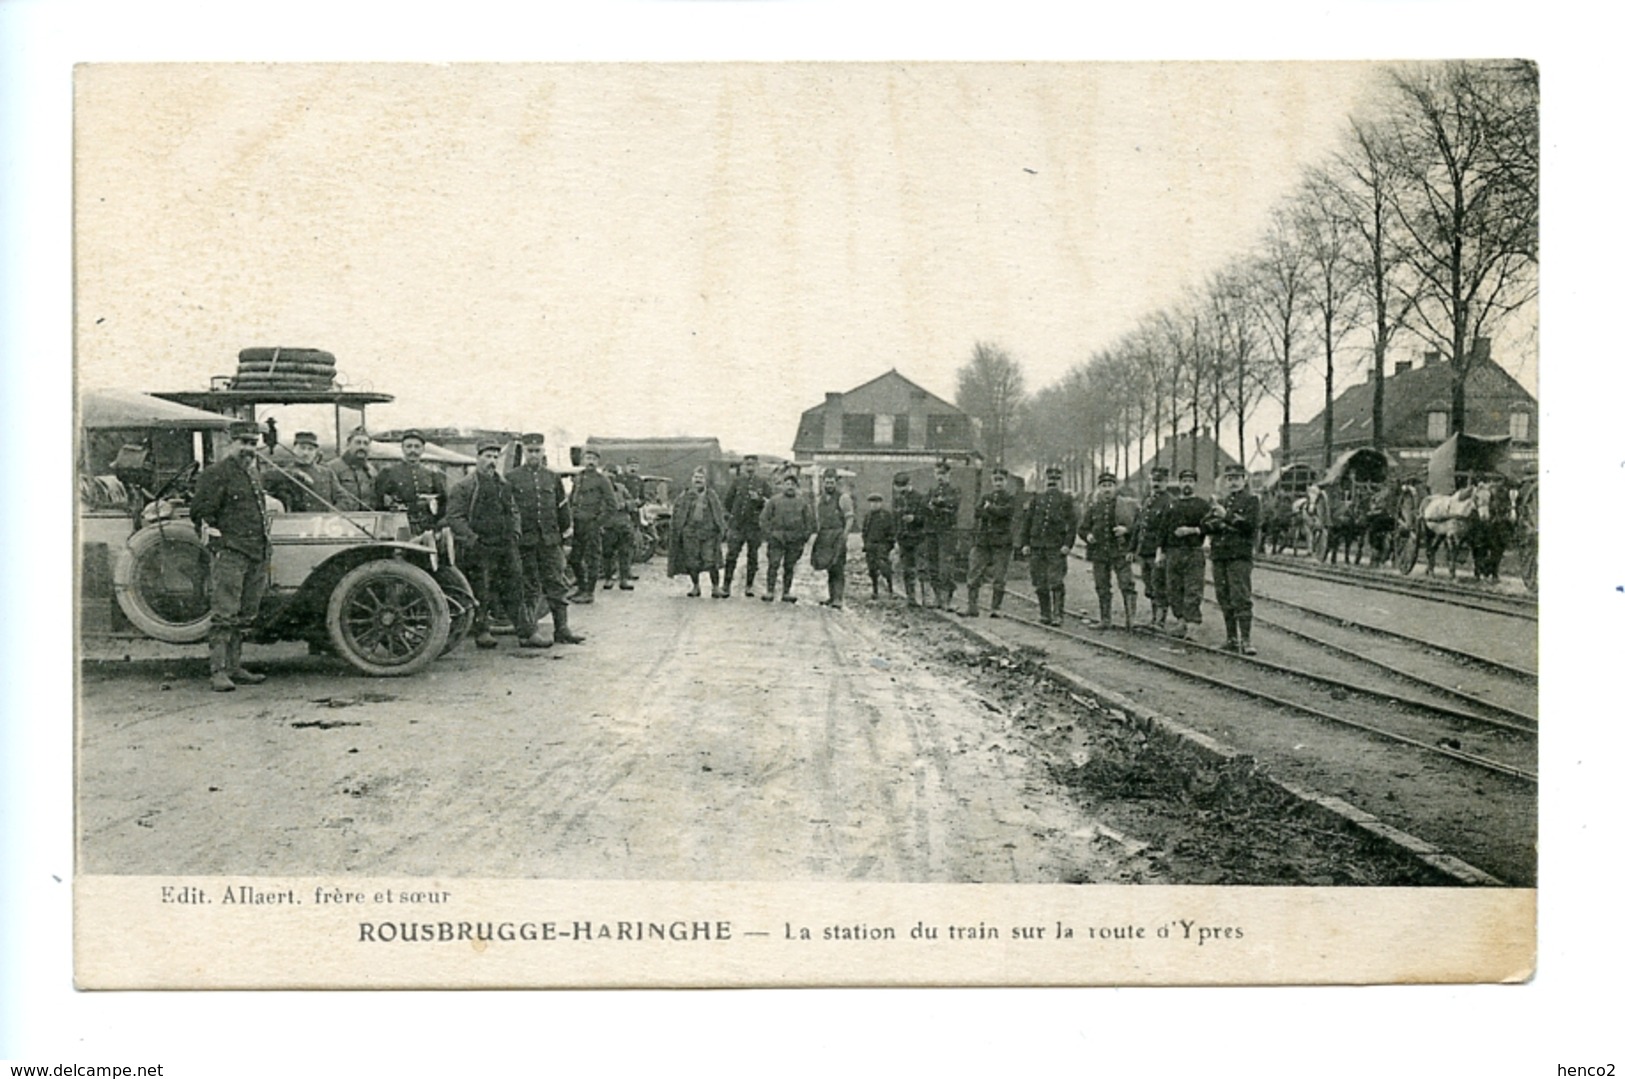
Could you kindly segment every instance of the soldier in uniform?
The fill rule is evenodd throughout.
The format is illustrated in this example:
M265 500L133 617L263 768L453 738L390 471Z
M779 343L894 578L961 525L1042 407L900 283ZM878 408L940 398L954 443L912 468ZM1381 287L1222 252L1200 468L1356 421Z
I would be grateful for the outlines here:
M746 550L746 596L753 596L758 566L758 555L763 539L760 522L763 508L774 496L773 484L765 477L758 475L759 457L753 453L743 457L739 474L730 485L723 499L723 506L728 522L727 545L722 596L726 598L731 595L731 587L741 549Z
M985 581L991 580L992 590L989 617L1000 617L1013 540L1015 499L1006 489L1008 471L1001 467L992 471L989 491L978 500L974 513L973 544L970 553L967 605L962 613L967 617L977 617L980 590Z
M1023 516L1019 540L1020 546L1029 559L1030 578L1039 599L1041 623L1058 627L1063 622L1065 598L1065 578L1069 553L1077 538L1077 510L1072 497L1060 489L1061 467L1049 466L1045 471L1045 489L1030 500Z
M799 481L794 471L787 471L781 480L782 494L769 500L762 509L760 517L760 530L767 540L768 560L767 586L762 597L764 602L772 602L781 566L783 571L782 602L795 603L796 599L791 592L795 567L807 540L814 530L814 519L812 506L799 495Z
M851 496L839 489L839 477L835 469L829 468L822 473L822 490L814 506L814 535L811 556L813 570L827 570L828 598L819 604L838 609L843 607L847 556L847 536L852 532L856 515Z
M1100 610L1097 628L1107 630L1113 628L1112 577L1116 577L1124 603L1125 628L1132 630L1136 603L1136 591L1132 571L1130 535L1138 515L1138 506L1134 499L1118 494L1115 473L1103 471L1098 475L1096 492L1086 508L1079 531L1086 544Z
M1142 578L1151 608L1148 628L1160 629L1164 627L1168 606L1165 557L1160 552L1163 518L1174 499L1167 489L1168 469L1155 466L1151 472L1151 495L1142 510L1135 526L1133 547L1140 559Z
M700 573L709 575L712 598L723 598L718 581L718 569L722 562L721 543L725 527L725 515L720 497L709 488L707 472L702 466L692 473L689 487L674 501L669 538L667 568L668 577L686 574L691 580L690 598L701 596Z
M933 590L932 608L945 609L951 604L955 590L954 567L956 552L956 528L961 496L959 490L950 481L952 465L945 459L940 459L934 467L935 483L926 496L926 526L921 550L924 557L924 570L931 582Z
M592 603L601 567L601 529L616 509L616 496L609 480L598 468L600 457L598 451L588 448L582 454L583 469L576 477L571 498L572 515L574 523L574 551L579 561L577 590L570 598L573 602Z
M347 510L374 510L380 508L376 490L377 469L368 459L370 436L363 428L357 427L347 437L345 450L332 469L339 491L339 508Z
M212 690L224 692L263 682L266 676L246 670L241 663L242 634L255 622L268 580L270 534L264 489L258 476L257 448L262 429L253 421L236 421L227 428L231 441L222 458L199 474L190 512L195 526L206 539L211 556L210 593L209 665Z
M297 432L292 445L293 463L272 462L273 471L265 480L266 493L278 499L287 511L293 513L330 511L338 507L340 495L337 482L331 470L319 462L319 448L316 433L308 431Z
M1204 529L1210 537L1212 572L1216 596L1226 623L1226 650L1255 656L1256 650L1251 644L1253 551L1261 514L1260 500L1249 488L1247 470L1239 464L1225 467L1222 479L1222 493L1207 516Z
M891 550L896 541L896 521L893 512L885 508L883 495L873 493L867 496L868 509L862 527L862 537L866 568L871 579L872 597L878 598L880 581L884 579L888 596L894 593L891 560Z
M478 464L474 473L458 483L449 493L446 520L458 542L459 567L469 576L478 601L475 623L476 646L485 650L498 645L488 626L492 607L500 601L513 625L520 647L549 648L553 642L538 632L534 615L525 601L518 543L521 535L520 516L511 486L497 471L502 445L488 438L477 445Z
M643 478L640 472L640 461L633 457L628 459L622 470L622 483L628 494L626 509L633 530L634 540L642 525L641 511L644 504L643 487ZM629 569L626 576L628 581L638 581L639 575ZM629 548L629 558L632 553Z
M523 458L520 466L509 471L506 477L519 515L520 527L518 546L525 602L538 622L543 601L551 615L554 642L580 645L586 638L573 632L569 626L567 592L564 576L563 536L570 530L572 522L569 504L560 477L545 467L544 436L540 433L527 433L521 439Z
M1190 625L1200 626L1202 620L1201 605L1204 588L1205 563L1203 523L1211 508L1209 501L1194 494L1197 475L1195 469L1184 469L1179 472L1180 492L1163 516L1160 543L1167 556L1166 571L1169 605L1176 621L1171 635L1181 638L1186 636Z
M927 509L924 497L913 490L910 476L905 472L897 472L893 480L893 511L897 524L897 540L899 568L903 578L908 606L919 606L916 596L921 551L927 525Z
M629 511L630 495L622 480L620 470L613 465L605 472L615 496L614 506L601 525L601 553L605 591L614 588L618 578L620 590L633 590L631 579L631 562L634 526Z
M448 491L445 474L421 463L426 442L420 431L408 430L401 436L400 445L403 460L381 471L376 481L376 492L381 508L389 510L402 510L407 514L409 525L414 535L437 529L444 523Z

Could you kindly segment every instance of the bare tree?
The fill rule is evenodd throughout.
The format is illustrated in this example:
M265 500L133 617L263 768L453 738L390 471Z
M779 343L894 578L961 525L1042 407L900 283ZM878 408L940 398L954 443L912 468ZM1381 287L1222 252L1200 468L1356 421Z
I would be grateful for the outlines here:
M1211 358L1215 388L1213 422L1214 441L1217 448L1220 422L1228 415L1234 415L1237 431L1237 461L1245 464L1248 458L1245 437L1246 421L1261 401L1269 384L1270 365L1261 363L1259 304L1257 297L1258 280L1249 264L1237 263L1214 275L1208 286L1206 321L1213 354ZM1217 475L1218 459L1215 452L1214 467Z
M1026 396L1022 367L1004 350L991 342L976 342L971 362L958 370L955 404L980 422L984 449L993 464L1003 465L1010 445L1013 430Z
M1534 261L1538 247L1536 132L1531 130L1538 102L1533 70L1481 62L1452 62L1394 70L1392 81L1395 99L1391 138L1396 219L1406 238L1406 260L1412 275L1405 284L1415 315L1413 329L1445 350L1452 369L1450 431L1459 433L1466 425L1466 379L1484 354L1473 343L1535 295Z
M1255 284L1251 294L1262 324L1262 335L1273 370L1263 386L1283 405L1279 447L1284 460L1291 452L1292 390L1299 369L1308 361L1304 344L1306 324L1313 311L1313 292L1316 284L1311 231L1299 204L1290 204L1274 212L1252 267Z
M1355 315L1358 310L1360 277L1355 261L1362 237L1348 212L1352 204L1329 174L1322 170L1311 173L1295 203L1294 219L1298 239L1306 262L1307 284L1306 302L1319 338L1324 377L1323 446L1323 468L1331 464L1335 363L1338 346L1356 324ZM1290 454L1290 400L1283 401L1282 460L1286 461ZM1381 441L1380 425L1373 420L1379 446Z

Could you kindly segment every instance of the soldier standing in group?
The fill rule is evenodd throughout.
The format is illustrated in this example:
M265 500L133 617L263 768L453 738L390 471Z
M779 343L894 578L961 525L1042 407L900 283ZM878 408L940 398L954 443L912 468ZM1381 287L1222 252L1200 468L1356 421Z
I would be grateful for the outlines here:
M1125 628L1131 630L1137 601L1131 561L1132 544L1129 538L1138 515L1138 504L1132 499L1118 494L1115 473L1103 471L1097 476L1097 490L1085 510L1079 532L1086 543L1100 611L1097 629L1108 630L1113 628L1112 578L1116 577L1124 603Z
M633 541L633 525L629 512L630 496L622 481L619 470L611 465L606 474L615 497L614 507L607 515L601 527L601 553L605 591L615 587L617 578L621 590L633 590L631 579L631 560Z
M629 550L629 559L635 555L636 538L642 527L641 511L644 504L643 481L640 471L640 464L638 458L628 458L622 470L622 483L628 494L626 508L633 532L632 546ZM637 581L640 577L629 568L626 577L628 581Z
M707 471L703 467L695 469L691 476L690 485L674 502L668 544L667 577L687 574L691 580L690 598L701 596L700 573L709 575L712 598L723 598L718 581L718 570L722 560L721 543L725 528L725 514L720 497L709 488Z
M891 550L896 541L896 520L893 512L885 508L883 495L872 493L865 498L869 507L862 526L862 537L866 568L871 579L872 597L878 598L880 579L884 579L888 596L894 593L891 560Z
M1031 499L1023 516L1019 541L1029 560L1030 578L1038 596L1041 624L1062 626L1065 606L1065 580L1068 557L1077 535L1077 510L1071 495L1060 489L1061 467L1051 465L1045 471L1045 490Z
M1222 479L1223 490L1206 519L1205 530L1210 536L1214 588L1226 623L1226 650L1256 655L1250 639L1252 620L1252 575L1254 544L1261 515L1260 500L1249 488L1247 470L1239 464L1225 467Z
M1174 500L1167 489L1168 469L1155 466L1151 472L1151 495L1142 510L1135 527L1133 546L1139 557L1145 590L1151 605L1150 621L1145 624L1148 628L1160 629L1164 627L1168 604L1165 556L1159 552L1163 529L1162 520Z
M601 529L616 507L616 496L609 480L598 468L600 457L598 451L588 448L582 454L583 469L575 478L571 501L574 530L574 553L578 561L577 590L570 598L573 602L592 603L601 565Z
M820 604L838 609L843 607L847 556L847 537L852 532L855 521L855 507L850 496L839 489L839 478L836 469L826 468L822 475L822 491L814 505L814 536L810 559L813 570L827 570L828 598Z
M998 618L1004 595L1013 539L1015 499L1006 489L1008 471L1001 467L992 471L989 491L978 500L974 510L973 544L970 551L967 604L963 612L966 617L977 617L979 613L979 595L983 583L991 579L992 589L989 617Z
M760 521L763 508L774 496L773 484L764 477L757 474L759 459L756 454L747 454L742 459L740 473L730 485L722 502L728 521L727 546L722 595L725 599L731 595L731 587L741 549L746 550L746 596L753 596L758 566L758 556L763 540Z
M278 499L287 512L295 513L331 511L337 508L340 496L337 482L331 470L318 461L319 449L317 437L313 431L297 432L292 443L293 463L271 461L273 472L264 480L267 494Z
M377 477L376 492L380 507L389 510L405 510L413 535L437 529L444 523L448 491L445 474L422 463L426 441L420 431L408 430L402 436L400 442L402 461L382 470Z
M935 483L927 495L925 531L921 548L924 559L924 568L933 588L932 608L945 609L951 604L955 589L954 571L957 550L956 531L961 494L950 481L951 465L946 459L940 459L934 467Z
M783 571L782 602L795 604L796 598L791 593L795 566L807 540L814 530L814 520L812 506L799 496L799 482L794 471L788 471L781 480L782 494L769 500L762 509L759 524L767 543L768 561L767 585L761 600L772 603L781 565Z
M564 577L563 537L572 525L568 501L560 477L545 467L544 435L530 432L521 438L523 457L520 466L511 470L505 478L512 492L520 523L518 547L525 603L538 623L544 601L551 616L555 643L583 644L585 637L571 631L568 620L567 588Z
M924 497L913 489L910 476L905 472L897 472L893 480L893 510L897 525L897 540L899 568L903 578L908 606L919 606L915 591L919 575L920 556L927 526L927 509Z
M1171 635L1182 638L1187 635L1189 625L1199 626L1202 621L1201 605L1204 589L1205 563L1203 523L1211 508L1209 501L1194 494L1197 475L1195 469L1184 469L1179 472L1180 492L1162 518L1161 545L1167 556L1166 567L1168 602L1176 621Z
M491 610L498 601L505 608L521 647L548 648L553 642L538 632L534 615L524 598L518 542L521 534L520 516L510 484L497 472L503 446L494 440L482 440L477 447L478 464L474 473L457 484L449 493L446 520L458 542L458 564L473 584L478 603L474 627L478 649L496 648L497 642L489 627Z
M357 427L347 437L345 450L332 469L339 491L339 508L347 510L374 510L380 508L376 490L377 469L368 459L370 436L363 428Z
M270 525L256 457L261 428L252 421L231 422L227 432L231 440L222 458L199 474L190 510L195 527L204 535L211 555L210 594L209 664L212 690L222 692L263 682L266 676L246 670L241 663L243 632L255 622L268 580Z

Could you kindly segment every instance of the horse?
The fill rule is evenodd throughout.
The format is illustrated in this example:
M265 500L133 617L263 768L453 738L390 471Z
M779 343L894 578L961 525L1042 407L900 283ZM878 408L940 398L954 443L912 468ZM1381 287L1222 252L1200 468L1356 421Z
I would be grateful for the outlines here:
M1297 555L1302 534L1299 504L1303 499L1295 499L1283 492L1275 491L1270 494L1263 512L1262 526L1260 530L1262 544L1266 544L1272 554L1278 554L1290 544L1293 555Z
M1371 499L1365 522L1365 542L1372 548L1372 566L1379 566L1388 561L1393 555L1394 534L1398 524L1398 506L1401 487L1396 480L1388 480L1381 485Z
M1431 576L1434 572L1436 551L1442 544L1445 548L1452 580L1456 578L1456 564L1461 547L1470 543L1472 532L1478 520L1478 498L1476 486L1466 486L1451 495L1429 495L1421 505L1421 517L1423 532L1426 542L1427 574Z
M1469 543L1473 557L1475 578L1498 584L1500 564L1515 528L1515 520L1510 492L1504 482L1492 479L1474 486L1475 523L1469 534Z
M1357 565L1363 556L1370 499L1368 494L1357 487L1340 499L1334 499L1331 504L1330 523L1328 542L1328 558L1330 563L1335 564L1341 548L1345 563Z

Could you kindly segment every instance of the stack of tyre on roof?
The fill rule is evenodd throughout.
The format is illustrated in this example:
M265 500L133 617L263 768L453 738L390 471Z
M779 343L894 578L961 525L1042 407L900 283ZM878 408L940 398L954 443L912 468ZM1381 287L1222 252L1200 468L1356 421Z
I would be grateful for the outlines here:
M251 347L240 350L237 371L230 388L245 391L329 391L335 388L336 364L334 354L320 349L274 347Z

